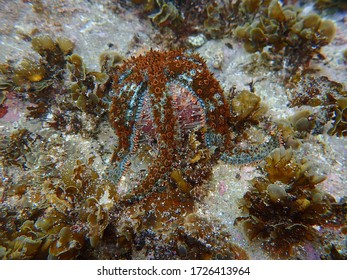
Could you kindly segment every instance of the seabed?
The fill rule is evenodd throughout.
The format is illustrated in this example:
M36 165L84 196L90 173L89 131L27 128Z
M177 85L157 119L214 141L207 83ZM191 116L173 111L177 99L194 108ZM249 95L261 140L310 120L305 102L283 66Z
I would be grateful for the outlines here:
M306 27L312 34L298 40L312 46L310 54L288 53L255 25L260 23L230 12L230 19L223 18L222 11L216 8L236 1L215 1L217 6L209 6L209 1L193 1L196 5L185 3L191 1L81 1L16 0L0 2L0 185L0 259L195 259L242 258L257 259L347 259L347 253L347 112L347 10L344 1L331 1L331 7L318 6L322 1L270 1L269 11L263 19L288 24L276 9L284 10L293 3L298 23L306 17ZM153 50L163 52L181 48L200 56L223 90L227 100L238 100L243 104L229 103L239 124L232 127L231 135L241 149L247 150L247 145L260 144L273 133L278 141L278 147L262 160L237 164L213 158L218 140L204 148L201 125L188 132L189 142L182 150L193 147L209 154L205 162L201 153L187 154L187 165L206 170L206 180L195 184L188 179L184 163L172 163L173 170L164 174L153 189L128 200L123 198L140 186L158 153L157 136L140 137L137 150L128 148L131 166L127 172L116 173L117 163L112 162L112 156L120 138L109 119L109 110L114 96L110 84L117 70L132 57L144 56ZM248 13L261 14L261 9L241 0ZM242 31L253 35L243 35L236 30L240 22L255 29ZM177 107L193 105L200 108L200 103L192 99L184 106L182 99ZM275 218L270 220L265 211L255 212L265 206ZM296 226L305 234L300 237L289 228ZM295 218L282 209L292 209L297 206ZM201 20L195 20L189 13L201 14ZM242 116L245 110L253 111L253 116ZM287 225L283 231L275 229L281 223ZM240 97L241 92L247 92L246 102ZM149 121L149 132L157 127ZM193 87L188 80L186 89L192 91Z

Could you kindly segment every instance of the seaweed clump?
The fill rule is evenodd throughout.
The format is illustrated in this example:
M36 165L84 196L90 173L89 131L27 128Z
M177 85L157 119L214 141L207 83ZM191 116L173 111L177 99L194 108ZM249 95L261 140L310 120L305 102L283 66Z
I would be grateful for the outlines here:
M260 100L262 99L254 93L247 90L243 90L241 91L232 91L230 98L231 109L232 115L233 131L231 134L234 144L235 143L228 153L223 154L221 158L223 161L234 164L246 164L259 161L271 152L271 151L279 146L278 129L274 124L270 122L266 115L268 108L266 104Z
M288 89L287 91L291 107L303 107L301 106L319 107L322 109L320 114L315 114L315 122L316 124L315 133L322 133L324 125L326 125L331 119L333 127L329 129L327 133L330 135L345 136L347 135L347 129L346 122L347 118L346 108L347 104L346 100L347 92L342 84L329 80L326 76L316 77L309 75L297 75L292 77L291 81L288 85Z
M108 103L103 101L103 95L101 92L101 87L98 86L106 83L108 79L108 75L104 73L91 71L92 72L87 71L85 66L81 57L76 54L72 54L68 59L68 67L71 73L71 78L72 84L70 88L71 92L71 96L76 105L80 110L89 114L98 115L102 115L108 108Z
M347 8L347 4L345 1L341 0L316 0L315 3L315 8L321 11L327 10L333 12L344 10L346 10Z
M246 235L251 241L256 240L260 240L264 249L269 252L272 256L282 258L289 258L293 256L295 247L308 241L313 242L318 241L324 236L320 236L316 226L323 226L340 227L346 223L344 214L340 214L342 205L338 204L332 196L319 190L316 185L325 180L325 176L315 174L311 163L304 159L300 160L296 159L291 149L278 148L273 151L261 164L263 170L266 175L265 177L256 177L251 181L252 187L244 196L242 200L242 208L247 214L246 216L237 218L236 223L241 224Z
M64 93L64 88L63 84L66 62L67 64L66 57L73 52L74 46L73 42L65 38L60 38L53 40L49 35L43 35L32 38L32 49L37 52L40 56L39 60L28 58L23 59L20 64L12 69L12 75L11 80L14 86L14 91L19 92L26 93L29 102L30 102L35 106L28 106L29 114L28 116L32 118L39 118L47 115L56 97Z
M33 148L35 149L36 144L40 141L40 137L36 134L31 132L26 129L21 129L12 133L9 137L1 136L0 143L0 155L2 166L6 167L13 166L21 167L26 170L26 164L28 160L27 155L31 152Z
M249 21L244 22L243 25L239 25L234 31L235 37L244 42L244 46L247 51L252 53L257 52L263 53L262 58L269 59L276 62L275 65L282 66L285 64L289 73L294 73L302 66L307 67L311 59L316 56L321 57L320 52L321 48L329 43L333 40L336 29L334 22L330 20L324 20L317 14L311 14L304 16L301 15L298 9L292 6L283 6L276 0L266 1L254 9L253 18Z
M35 165L41 169L41 174L46 172L45 176L37 176L27 173L17 181L6 182L7 187L4 191L0 208L0 229L1 233L0 242L0 258L5 259L75 259L80 256L88 257L88 248L94 248L98 245L109 222L109 210L117 196L113 190L112 184L100 178L94 170L88 166L91 162L86 163L69 161L59 170L54 170L50 164L44 169L42 162ZM10 198L12 203L7 203Z
M7 113L8 111L8 107L5 103L7 98L8 90L10 89L11 85L10 81L7 80L5 73L8 71L9 65L5 64L0 64L0 118L4 117Z
M278 126L281 133L281 142L288 148L290 147L294 149L298 148L304 139L306 139L312 135L316 134L321 133L319 126L319 118L317 113L315 113L311 110L300 110L293 115L286 119L282 119L278 121Z
M155 27L161 32L156 37L156 38L160 44L165 43L171 48L181 47L191 45L191 39L187 41L187 37L192 36L199 36L197 38L203 38L204 29L203 24L207 16L206 13L206 9L210 1L204 0L193 1L163 0L136 0L132 1L125 1L119 5L124 5L128 8L133 6L137 10L141 17L150 20L154 27ZM204 44L204 40L201 40L198 45Z
M131 1L136 5L141 5L143 13L148 15L148 16L154 24L160 28L169 27L174 31L178 31L180 26L182 28L183 18L179 10L176 6L172 1L160 0L152 0L148 1L140 0Z
M13 65L12 61L1 66L1 76L0 85L6 92L10 92L29 104L27 107L28 112L27 117L32 118L41 119L54 129L63 131L66 133L80 133L86 135L95 134L101 121L106 119L109 103L110 102L108 96L103 94L103 86L108 80L107 68L111 68L121 59L118 55L104 54L100 61L103 72L92 71L88 71L81 57L76 54L73 54L74 44L71 40L61 37L54 39L48 35L42 35L32 38L31 42L33 50L39 55L39 59L31 58L25 58L17 65ZM1 104L1 106L5 109L5 105Z
M117 197L114 186L109 182L101 178L92 168L93 158L89 158L85 163L73 156L73 149L66 147L62 137L57 135L47 138L44 134L40 134L24 129L20 129L7 136L2 136L0 143L0 160L3 177L0 186L0 259L74 259L80 256L89 257L86 252L90 248L95 248L103 237L103 233L109 222L109 211Z

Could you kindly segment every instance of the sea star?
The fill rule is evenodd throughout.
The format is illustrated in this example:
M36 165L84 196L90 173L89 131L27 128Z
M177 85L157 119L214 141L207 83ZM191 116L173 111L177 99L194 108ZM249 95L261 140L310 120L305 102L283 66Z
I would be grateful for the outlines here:
M144 141L150 146L154 147L154 162L150 164L145 176L131 193L132 196L147 193L166 175L171 173L170 177L184 190L189 191L191 188L189 180L185 179L187 173L194 173L191 169L198 169L211 159L220 159L230 162L239 160L239 155L228 156L228 151L238 151L231 137L231 130L235 116L232 115L230 103L227 99L219 83L208 69L205 62L199 55L181 50L166 51L164 52L151 50L145 55L130 59L121 66L117 67L112 78L112 89L111 94L113 98L110 110L110 121L113 126L118 137L118 145L114 152L112 161L115 165L114 179L117 183L125 173L131 162L131 158L137 151L140 143ZM248 155L246 160L259 159L256 155ZM181 167L189 165L190 172ZM199 179L199 170L193 177ZM191 153L190 148L196 150Z

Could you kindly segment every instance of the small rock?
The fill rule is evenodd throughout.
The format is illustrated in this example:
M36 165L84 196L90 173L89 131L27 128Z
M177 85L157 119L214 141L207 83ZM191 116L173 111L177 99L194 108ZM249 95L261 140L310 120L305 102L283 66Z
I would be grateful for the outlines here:
M205 36L203 35L205 34L198 34L200 35L193 36L189 36L187 40L187 43L193 47L197 48L203 45L207 40Z

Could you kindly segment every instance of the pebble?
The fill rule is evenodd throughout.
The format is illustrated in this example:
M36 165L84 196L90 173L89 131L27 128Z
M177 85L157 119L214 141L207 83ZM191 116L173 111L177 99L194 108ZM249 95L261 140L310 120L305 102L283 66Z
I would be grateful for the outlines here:
M187 40L188 44L192 46L193 47L197 48L201 46L206 43L207 40L204 34L199 34L195 36L189 36Z

